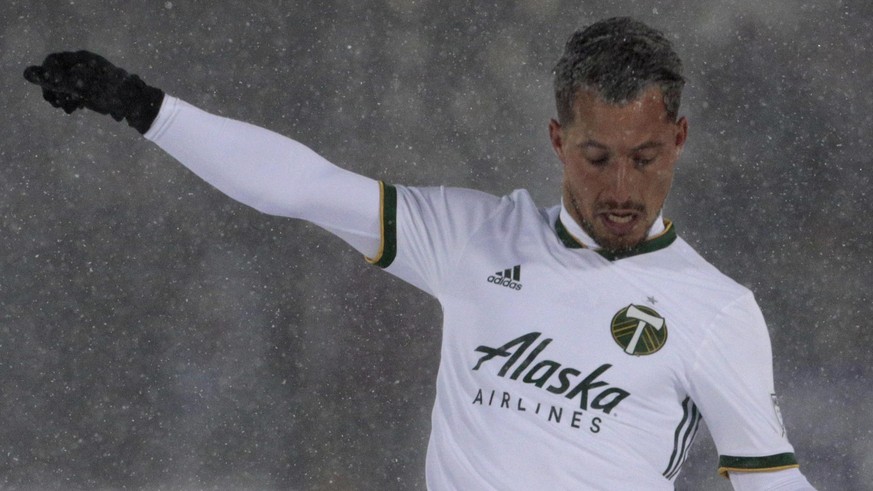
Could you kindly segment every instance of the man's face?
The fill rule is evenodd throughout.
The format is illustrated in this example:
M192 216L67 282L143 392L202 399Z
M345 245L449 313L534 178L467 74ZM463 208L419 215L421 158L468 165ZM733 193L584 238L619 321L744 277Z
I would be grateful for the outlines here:
M606 103L592 91L580 91L574 102L575 120L563 128L555 119L550 122L550 138L555 151L563 165L563 196L565 205L573 218L601 247L612 250L625 250L633 247L645 240L647 232L660 212L670 188L675 165L687 138L687 122L684 117L675 122L668 117L660 88L652 87L643 92L639 98L621 106Z

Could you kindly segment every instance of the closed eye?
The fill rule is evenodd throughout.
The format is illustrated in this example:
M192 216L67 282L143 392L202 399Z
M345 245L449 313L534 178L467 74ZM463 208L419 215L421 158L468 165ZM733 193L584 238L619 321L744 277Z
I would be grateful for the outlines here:
M637 158L636 160L635 158L635 164L640 167L648 165L654 161L656 159L652 158L645 159L641 158Z

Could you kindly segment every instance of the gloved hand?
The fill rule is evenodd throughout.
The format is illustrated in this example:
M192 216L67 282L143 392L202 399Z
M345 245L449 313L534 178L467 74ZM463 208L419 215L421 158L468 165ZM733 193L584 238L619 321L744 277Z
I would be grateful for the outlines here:
M23 76L29 81L42 87L44 99L53 106L62 108L67 114L84 107L102 114L110 114L117 122L126 119L128 124L142 134L146 133L157 116L164 96L163 91L145 84L137 75L129 74L124 70L115 66L103 57L87 51L53 53L47 56L42 65L27 67Z

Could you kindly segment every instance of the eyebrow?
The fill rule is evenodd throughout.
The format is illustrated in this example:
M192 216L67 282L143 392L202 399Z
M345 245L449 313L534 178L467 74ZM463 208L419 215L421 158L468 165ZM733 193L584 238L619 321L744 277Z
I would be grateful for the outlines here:
M653 148L659 148L664 146L665 145L661 142L652 141L648 141L632 149L634 151L638 151Z
M594 148L602 150L610 150L609 147L595 140L587 140L583 142L578 145L583 148ZM661 142L653 141L647 141L638 146L631 149L631 151L639 151L648 149L653 148L659 148L665 145Z

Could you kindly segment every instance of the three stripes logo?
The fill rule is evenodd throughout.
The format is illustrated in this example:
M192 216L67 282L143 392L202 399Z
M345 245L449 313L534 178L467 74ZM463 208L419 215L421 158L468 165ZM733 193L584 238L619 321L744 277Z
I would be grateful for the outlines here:
M522 289L521 278L521 269L520 265L515 265L514 267L505 269L505 270L496 272L487 278L487 282L509 288L517 291Z
M674 479L678 474L688 455L688 452L694 441L699 425L701 419L701 415L695 404L691 401L690 397L686 397L682 404L683 410L683 416L674 433L674 441L673 450L667 467L662 475L668 479Z

